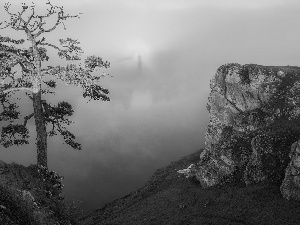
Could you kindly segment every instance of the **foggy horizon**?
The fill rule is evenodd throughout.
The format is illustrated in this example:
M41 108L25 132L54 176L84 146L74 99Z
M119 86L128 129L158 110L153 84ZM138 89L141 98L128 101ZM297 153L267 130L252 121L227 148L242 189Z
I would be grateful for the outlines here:
M116 0L89 0L83 1L51 0L52 4L64 7L66 13L74 14L83 13L80 17L65 21L66 31L61 24L55 31L44 35L49 43L57 44L59 38L69 37L79 40L84 53L82 58L91 55L101 56L104 61L111 61L111 68L103 71L113 75L101 79L99 84L110 91L110 102L95 101L82 98L82 88L58 82L55 95L42 96L53 105L61 101L68 101L72 106L74 113L69 119L76 122L67 127L76 137L76 141L82 144L83 150L78 151L63 143L63 139L60 135L48 138L48 167L64 177L63 183L65 187L63 193L69 199L82 200L84 209L90 210L143 186L155 170L198 150L204 147L205 133L209 118L206 106L208 100L210 81L219 67L225 63L255 64L269 66L299 66L298 57L300 50L299 34L300 3L295 0L229 0L225 1L217 0L130 0L126 1ZM0 159L8 163L15 162L24 165L36 164L35 128L33 118L28 123L30 134L29 145L15 146L6 149L0 146ZM20 94L22 101L17 101L22 117L33 111L31 102ZM49 49L50 65L67 65L67 61L58 59L53 50ZM0 35L18 38L26 38L23 34L6 29L0 31ZM16 10L21 9L21 3L25 2L31 5L31 0L14 0L11 9ZM0 22L8 18L3 8L5 2L0 3ZM45 0L36 3L39 10L45 10Z

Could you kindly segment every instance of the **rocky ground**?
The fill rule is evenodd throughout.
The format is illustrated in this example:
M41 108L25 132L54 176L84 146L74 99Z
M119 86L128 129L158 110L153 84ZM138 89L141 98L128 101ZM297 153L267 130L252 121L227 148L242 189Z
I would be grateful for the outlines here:
M176 171L199 161L200 150L177 161L172 163L164 168L158 169L148 182L140 189L110 203L104 205L88 215L82 217L79 223L82 225L99 225L103 224L107 225L136 224L175 224L228 225L257 225L261 224L280 225L284 224L287 225L300 224L300 202L289 200L283 198L278 187L267 183L263 183L247 186L240 182L236 182L228 183L222 186L211 187L206 189L202 189L197 181L187 179Z

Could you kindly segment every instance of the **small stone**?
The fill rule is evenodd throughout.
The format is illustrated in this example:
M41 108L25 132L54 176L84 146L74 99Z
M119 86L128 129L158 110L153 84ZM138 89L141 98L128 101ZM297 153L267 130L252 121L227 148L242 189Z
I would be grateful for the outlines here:
M285 76L285 73L282 71L278 71L277 74L278 76L283 77Z
M180 203L179 208L183 209L187 207L185 204L181 204Z

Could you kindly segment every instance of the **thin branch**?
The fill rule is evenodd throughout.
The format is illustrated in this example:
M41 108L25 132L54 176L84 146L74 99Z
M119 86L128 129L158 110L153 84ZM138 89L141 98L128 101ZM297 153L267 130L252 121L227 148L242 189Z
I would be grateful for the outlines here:
M55 45L48 43L42 43L43 39L39 42L37 42L37 44L47 46L49 46L59 51L64 51Z
M34 37L37 37L44 33L54 31L61 22L63 25L65 24L61 21L64 20L66 20L68 18L73 18L78 17L79 19L79 15L72 16L68 14L69 15L64 16L64 11L63 7L55 6L52 5L50 1L49 1L45 4L47 4L51 6L50 9L46 9L48 10L48 13L45 15L43 16L39 15L35 17L40 19L40 21L38 27L41 30L35 34L34 33ZM46 30L43 28L41 27L45 24L44 19L49 17L54 14L57 14L57 18L55 24L50 28ZM64 27L64 29L66 29L65 26Z
M27 19L23 19L23 17L28 9L29 7L24 2L22 5L22 10L16 14L11 12L10 9L11 4L10 3L6 3L4 7L6 12L10 15L10 20L9 22L5 21L1 23L0 24L1 25L5 23L7 24L4 27L0 29L4 29L10 26L12 29L17 30L25 30L27 34L28 32L32 34L35 39L37 37L44 33L53 31L61 22L64 26L64 29L66 29L63 20L76 17L79 18L80 13L77 15L73 16L68 14L69 15L64 15L64 11L63 7L56 6L52 5L50 1L48 0L47 5L50 5L50 8L47 9L48 12L44 15L40 15L36 14L35 10L35 6L34 2L33 5L29 8L31 8L31 12ZM57 14L57 17L56 21L52 27L48 29L44 29L43 27L46 23L44 18L49 18L50 16L56 14ZM30 24L32 20L34 24ZM33 20L37 19L39 21L34 21ZM38 33L33 34L33 32L37 32Z
M23 126L25 127L27 123L28 120L34 116L34 113L33 113L29 115L24 117L24 121Z
M33 21L35 22L31 25L32 24L27 24L32 27L31 28L30 32L32 33L36 31L39 27L38 24L40 24L36 21ZM36 28L35 26L36 24ZM34 29L34 27L35 27L35 28Z
M12 5L8 2L6 3L5 3L4 7L8 14L12 16L14 16L16 15L12 13L9 11L9 7Z
M28 93L27 92L25 89L25 93L29 98L30 99L33 101L34 100L33 96Z
M46 39L43 38L42 40L37 42L38 45L42 45L51 47L57 50L58 50L58 54L60 57L64 57L67 60L80 60L80 54L83 53L81 48L75 45L80 43L75 40L70 39L64 40L60 39L62 45L62 41L64 41L69 42L68 45L63 45L64 48L66 48L66 49L62 49L58 47L55 45L48 43L44 43L42 42ZM72 55L72 53L74 54L76 55ZM72 43L73 42L75 43Z
M34 92L33 88L23 87L12 87L14 88L10 88L3 90L0 89L0 95L13 91L26 90L33 92Z
M11 16L10 21L10 23L9 23L5 21L7 23L8 23L11 28L15 30L25 30L25 28L20 26L21 20L22 19L21 16L25 11L26 10L23 5L23 9L19 15L19 16L16 14L10 12L9 9L11 5L10 3L6 3L4 7L6 12ZM18 21L19 19L19 23L16 27L16 24Z
M5 29L10 26L9 23L8 23L5 21L3 22L2 23L1 21L0 26L4 23L6 23L7 25L3 27L0 27L0 29Z
M33 6L31 6L32 13L31 14L28 18L27 22L25 24L26 27L30 22L34 16L35 14L35 6L33 3Z
M40 31L38 33L34 34L34 36L35 38L46 32L50 32L54 30L55 28L56 30L56 28L60 23L60 19L58 15L58 18L55 24L52 28L45 30L41 27L46 23L44 22L42 22L42 18L40 16L40 23L38 27L39 27Z
M21 21L25 23L25 22L22 18L22 16L28 7L24 5L26 4L24 2L22 8L23 8L21 12L17 13L19 14L18 18L20 21L19 20L19 25L20 27L20 23Z

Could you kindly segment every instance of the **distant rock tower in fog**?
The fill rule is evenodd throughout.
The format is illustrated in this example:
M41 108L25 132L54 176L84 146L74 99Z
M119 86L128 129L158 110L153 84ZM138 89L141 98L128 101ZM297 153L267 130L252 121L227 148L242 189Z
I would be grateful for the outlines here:
M140 54L137 56L138 60L138 71L141 72L142 70L142 58Z
M147 70L152 67L151 66L152 56L153 50L149 44L150 43L145 42L146 40L141 39L138 37L131 37L131 39L129 39L125 42L124 43L124 47L122 52L120 55L121 57L115 60L115 62L119 62L123 64L124 66L129 67L134 70L139 74L143 73L145 69Z
M114 62L119 62L119 63L128 61L132 61L134 67L137 66L137 70L140 72L142 72L142 58L141 54L135 54L135 55L127 57L122 58L117 60L114 60ZM137 59L137 63L136 65L136 61Z

